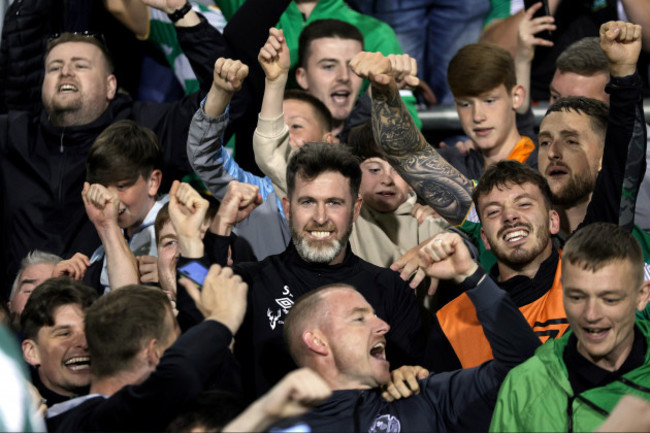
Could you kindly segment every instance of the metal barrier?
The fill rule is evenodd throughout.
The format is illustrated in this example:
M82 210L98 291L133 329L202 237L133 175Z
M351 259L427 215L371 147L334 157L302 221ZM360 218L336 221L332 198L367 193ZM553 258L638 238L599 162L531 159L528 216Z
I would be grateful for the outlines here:
M422 131L445 130L462 130L458 116L454 105L440 105L417 111L423 124ZM544 101L533 107L533 111L536 126L539 126L548 106L548 102ZM644 109L646 121L650 123L650 99L644 99Z

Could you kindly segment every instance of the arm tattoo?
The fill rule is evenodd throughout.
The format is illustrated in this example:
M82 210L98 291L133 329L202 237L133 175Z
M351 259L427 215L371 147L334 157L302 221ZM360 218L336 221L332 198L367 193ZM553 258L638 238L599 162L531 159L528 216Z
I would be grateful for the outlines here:
M386 88L372 87L372 118L373 134L376 141L386 154L389 162L422 199L452 224L457 225L462 223L472 204L473 183L454 168L428 143L415 125L408 111L402 102L397 89L394 84Z

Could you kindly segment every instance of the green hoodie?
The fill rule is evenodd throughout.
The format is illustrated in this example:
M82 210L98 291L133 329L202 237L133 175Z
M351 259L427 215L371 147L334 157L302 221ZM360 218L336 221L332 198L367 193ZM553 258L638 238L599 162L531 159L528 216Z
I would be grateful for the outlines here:
M571 387L566 367L563 361L563 354L571 331L558 340L550 340L538 349L533 357L510 372L501 387L490 427L490 432L548 432L573 431L593 431L601 425L623 395L633 394L650 401L650 323L642 320L637 320L636 324L648 342L648 350L642 366L625 374L619 379L602 387L594 388L575 396Z
M314 21L322 19L338 19L356 26L364 36L364 51L373 52L380 52L385 55L403 53L394 31L389 25L373 17L362 14L352 9L342 0L319 0L309 17L306 21L295 3L291 2L281 17L277 27L283 30L291 58L291 69L288 87L296 87L294 72L298 57L298 38L304 27ZM416 106L416 100L411 91L401 91L402 98L417 127L421 129L422 123L418 116ZM214 0L228 21L236 10L243 4L245 0ZM361 90L363 92L369 86L366 80Z

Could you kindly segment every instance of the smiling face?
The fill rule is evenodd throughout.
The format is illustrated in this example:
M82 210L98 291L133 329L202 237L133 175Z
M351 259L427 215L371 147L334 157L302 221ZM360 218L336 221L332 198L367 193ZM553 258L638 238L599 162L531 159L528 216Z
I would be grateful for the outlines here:
M293 150L301 147L307 142L313 142L322 141L324 136L328 131L322 127L319 121L315 110L313 106L307 102L295 99L285 99L283 102L283 108L285 123L289 128L289 143Z
M108 71L106 62L100 48L90 43L82 42L65 42L54 47L49 53L45 62L45 74L42 86L42 98L43 104L53 123L57 126L85 125L95 120L104 112L115 95L116 87L116 78Z
M140 226L155 203L155 198L160 185L161 175L160 170L154 170L146 181L140 174L134 184L128 181L123 181L108 185L107 188L111 191L115 193L120 201L118 213L118 225L122 228L126 229L128 235L131 236L135 230Z
M487 194L479 198L478 209L482 223L482 230L481 235L486 248L493 251L499 262L513 269L520 269L531 266L537 266L550 255L552 246L550 235L559 232L559 217L555 211L548 209L539 187L531 183L526 182L521 185L509 183L500 187L495 187Z
M342 262L345 255L347 243L352 229L352 224L358 216L362 200L358 197L353 197L350 188L350 181L340 173L328 171L318 175L315 179L309 180L304 179L300 174L296 174L295 188L290 199L283 197L283 203L285 214L289 215L289 222L292 240L300 256L305 260L312 263L335 264Z
M630 353L634 339L635 310L643 310L648 300L649 293L647 284L641 284L633 267L629 260L617 260L605 265L596 271L583 269L581 265L563 261L562 272L563 295L564 306L571 328L578 340L577 350L585 358L601 368L611 371L619 369Z
M362 45L358 40L326 37L312 40L309 47L308 56L305 62L305 67L298 68L296 72L296 78L299 85L305 90L322 101L331 112L334 122L340 125L349 115L355 103L362 84L362 79L351 71L349 64L353 57L364 49Z
M360 191L364 204L379 212L394 212L400 205L406 201L411 190L410 186L401 177L386 160L376 157L365 159L361 164L362 176Z
M594 132L589 116L572 111L550 112L542 121L540 126L538 164L539 170L548 181L552 194L553 204L570 207L588 201L594 189L601 163L604 143L603 138Z
M72 396L83 392L85 387L89 385L90 379L90 360L84 330L84 313L78 304L68 304L56 308L53 314L54 326L43 326L39 329L36 340L24 340L23 345L23 352L28 363L38 367L39 378L47 388L61 395Z
M516 116L515 111L522 101L520 86L515 86L511 92L507 91L505 85L501 84L497 87L478 96L455 97L455 105L464 131L481 152L489 155L497 152L504 146L514 146L520 137L516 127Z
M374 310L359 292L353 289L345 288L339 288L323 293L323 315L321 329L323 339L329 348L329 353L335 366L328 376L333 389L366 389L378 387L387 383L390 379L389 368L385 350L386 342L385 335L390 329L389 325L375 315Z
M599 100L609 105L609 94L605 92L605 87L609 79L609 74L604 72L599 72L589 76L578 74L574 72L562 72L557 68L550 84L550 98L549 103L552 104L561 98L571 96L582 96Z

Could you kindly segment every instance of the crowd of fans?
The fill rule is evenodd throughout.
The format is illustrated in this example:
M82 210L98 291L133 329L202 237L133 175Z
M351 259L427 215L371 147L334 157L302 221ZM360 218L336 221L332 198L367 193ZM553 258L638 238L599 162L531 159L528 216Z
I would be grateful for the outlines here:
M234 0L105 0L101 2L15 0L6 8L0 47L0 197L3 288L0 297L1 431L596 431L650 431L650 198L650 180L646 174L648 128L642 107L648 72L650 5L640 1L527 3L490 1ZM430 143L422 132L418 108L453 102L465 135L445 143ZM535 123L531 108L542 99L550 104L540 124Z

